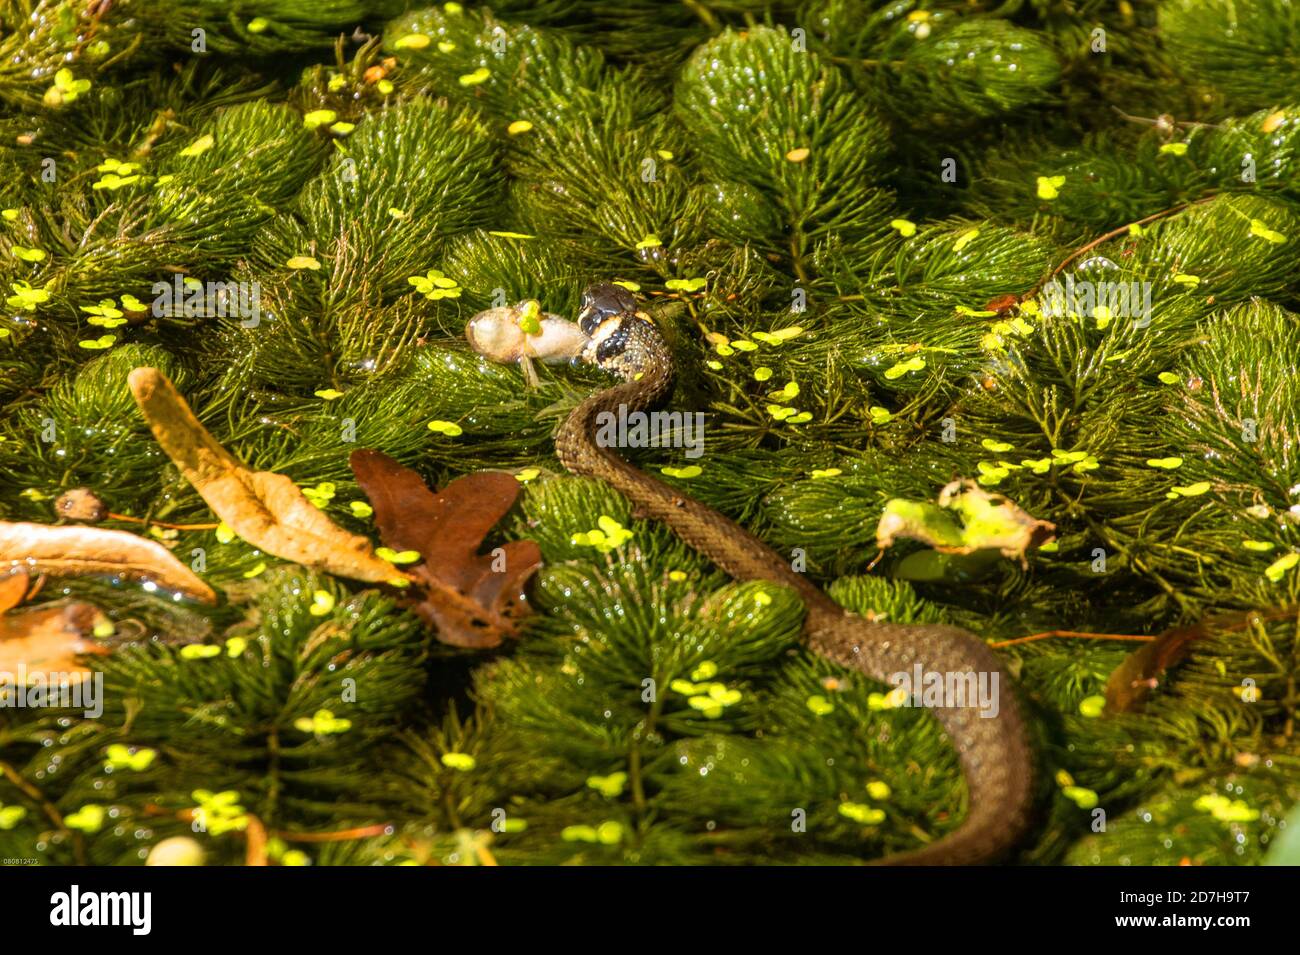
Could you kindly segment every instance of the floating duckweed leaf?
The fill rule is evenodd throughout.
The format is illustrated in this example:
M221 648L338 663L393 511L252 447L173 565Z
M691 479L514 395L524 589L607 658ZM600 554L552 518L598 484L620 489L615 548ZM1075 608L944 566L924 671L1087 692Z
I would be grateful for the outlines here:
M911 358L905 361L897 363L885 371L885 377L890 380L895 380L910 372L923 370L926 366L925 359L918 355Z
M769 393L769 397L775 401L780 401L789 400L799 395L800 391L800 387L796 382L792 381L785 385L782 389Z
M1201 281L1199 277L1191 274L1183 273L1176 273L1173 277L1173 281L1178 284L1188 285L1193 287L1199 285Z
M669 289L676 291L681 291L691 293L696 292L704 288L707 284L707 278L691 278L687 279L673 279L665 282L665 286Z
M1160 372L1157 377L1160 382L1167 385L1172 385L1177 384L1180 380L1177 374L1169 372Z
M992 317L999 313L993 310L975 310L963 305L958 305L955 309L957 313L963 315L971 317Z
M333 388L319 389L312 394L327 401L332 401L342 397L344 393Z
M0 215L5 221L12 222L17 220L20 214L20 210L13 208L7 208L0 211Z
M722 683L714 683L709 687L708 694L709 698L724 707L736 704L744 697L739 689L728 688Z
M1027 468L1034 474L1046 474L1053 462L1053 458L1042 458L1040 459L1023 459L1019 462L1022 467Z
M260 561L254 567L242 574L245 579L253 579L265 572L267 568L266 562Z
M711 680L716 677L719 671L718 665L712 661L703 661L691 672L691 679L698 682Z
M797 409L773 404L768 404L765 409L775 420L782 421L794 414Z
M1242 546L1246 549L1262 553L1272 551L1276 545L1272 542L1250 539L1242 540Z
M227 656L231 658L238 658L245 652L249 645L249 639L237 636L227 639L225 644Z
M105 766L117 770L145 771L156 759L157 751L147 747L138 748L133 752L131 748L121 743L111 745L107 748Z
M389 207L388 211L389 215L396 219L403 220L409 217L409 213L408 212L397 207Z
M841 469L837 468L828 468L826 469L815 469L811 471L811 475L812 479L819 479L830 478L839 476L843 473Z
M1272 563L1265 571L1265 575L1270 581L1275 583L1280 581L1288 570L1300 563L1300 554L1293 552L1285 555Z
M954 241L953 250L960 251L963 249L979 235L979 228L973 228L964 232Z
M889 410L880 406L873 406L869 408L872 425L884 425L891 421L893 416Z
M991 462L981 461L976 464L980 474L978 483L985 486L995 486L1008 476L1011 470Z
M1059 197L1059 188L1065 184L1066 176L1054 176L1048 177L1042 176L1038 176L1036 180L1036 189L1038 198L1045 200L1051 200Z
M38 248L29 248L18 245L14 245L12 248L13 255L22 261L29 262L38 262L43 261L47 256L47 252Z
M1051 453L1056 462L1062 464L1071 464L1084 461L1090 455L1085 451L1066 451L1059 449L1053 449Z
M1067 786L1062 789L1063 795L1072 801L1080 808L1084 810L1089 810L1097 806L1099 801L1098 794L1093 790L1077 786Z
M810 149L806 147L798 147L790 150L784 155L788 161L797 163L802 162L807 159L810 154Z
M326 109L321 109L307 112L303 117L304 126L308 129L314 129L324 125L328 125L334 123L338 118L337 114L334 110Z
M1186 154L1188 149L1188 143L1177 142L1173 143L1167 143L1160 146L1159 153L1178 156L1182 156Z
M430 431L443 434L450 437L455 437L463 434L463 430L461 426L453 422L438 419L429 422L427 426Z
M534 128L532 123L527 120L516 120L507 126L507 133L510 135L519 135L530 131Z
M687 680L681 679L675 679L669 684L669 688L674 692L687 696L698 695L704 689Z
M1171 489L1170 494L1180 497L1189 497L1198 496L1206 493L1211 489L1211 484L1207 481L1193 483L1193 484L1185 486L1175 486Z
M884 821L886 817L883 810L866 805L852 802L842 802L838 808L840 814L856 822L866 825L876 825Z
M540 303L536 300L531 299L523 302L519 307L519 312L516 323L521 330L530 335L538 335L542 332Z
M1271 229L1261 220L1252 218L1250 226L1250 234L1265 239L1271 243L1278 244L1282 244L1287 241L1284 235Z
M298 255L290 258L284 263L288 268L296 270L310 270L315 271L321 269L321 263L315 257L308 255Z
M56 72L54 85L46 91L44 98L45 105L56 107L75 100L79 95L88 91L92 85L92 81L88 79L77 79L69 68L61 68Z
M21 806L4 806L0 808L0 831L12 830L20 822L26 817L27 813L26 809Z
M633 533L624 527L616 520L606 515L602 515L598 520L598 528L587 532L581 532L573 535L571 539L572 543L582 546L592 546L602 553L608 553L632 539Z
M217 656L221 653L221 647L215 645L205 644L190 644L181 648L180 653L181 658L187 660L197 660L208 659Z
M705 365L712 370L716 371L720 371L723 367L722 363L715 360L708 360Z
M329 130L336 135L340 136L344 136L348 135L355 130L355 123L340 121L330 125Z
M200 155L212 147L215 143L214 137L210 134L205 134L198 138L188 146L179 152L180 157L191 157Z
M1172 457L1147 459L1145 463L1150 467L1170 470L1179 468L1183 463L1183 458L1176 456Z
M218 525L214 532L219 543L228 544L232 542L236 536L231 527L222 520Z
M1004 453L1013 450L1013 445L992 439L986 438L981 441L981 445L988 450L997 453Z
M469 754L457 752L450 752L442 755L440 760L442 764L456 771L467 772L473 770L477 764L475 758Z
M627 289L635 293L640 291L641 287L640 283L630 280L616 280L611 283Z
M103 350L111 347L117 340L116 335L104 335L96 339L82 340L78 341L78 346L84 349L91 350Z
M376 555L385 560L398 565L414 563L418 562L421 558L420 552L413 550L409 550L398 551L385 547L380 547L376 549Z
M491 73L487 67L481 67L470 73L461 75L458 79L459 85L468 86L478 85L490 79Z
M327 709L320 709L311 717L303 717L294 721L294 727L301 732L316 735L328 735L339 734L349 731L352 725L350 720L343 718L335 718L333 712Z
M594 789L607 798L615 798L623 793L628 777L627 772L616 772L605 776L593 775L586 778L586 785L590 788Z
M1214 793L1202 796L1193 803L1193 807L1199 811L1211 814L1218 820L1227 823L1253 822L1258 819L1260 814L1258 810L1253 809L1242 799L1231 800L1222 794Z
M93 803L84 805L76 812L64 816L63 822L67 828L90 834L97 832L101 829L106 818L106 812L102 806Z
M681 468L666 466L661 468L661 472L667 476L679 479L688 479L696 477L702 473L702 469L697 465L689 465Z
M1082 700L1079 705L1079 713L1086 718L1095 718L1100 717L1105 707L1106 701L1104 696L1098 695L1092 695Z
M735 354L735 349L725 342L715 344L715 353L722 357L729 357Z
M408 277L408 283L414 286L418 292L430 300L436 301L446 298L459 298L462 290L457 281L447 276L440 269L430 268L425 276L414 276Z
M810 696L806 699L806 704L809 710L816 716L824 716L834 711L834 705L824 696L819 694Z
M685 572L678 570L673 570L668 573L668 579L673 582L682 582L687 580L687 575Z
M649 234L636 243L635 248L639 251L662 246L662 242L658 236L654 234Z
M541 472L539 468L533 467L529 467L521 470L515 474L515 478L522 483L528 482L538 477Z
M724 705L707 695L691 696L687 702L692 708L698 711L707 719L718 719L723 715Z
M395 49L404 49L419 50L428 47L432 41L430 37L426 35L418 33L411 33L403 36L396 40L393 45Z
M882 801L886 800L891 796L892 792L891 788L884 781L875 780L867 783L866 789L869 797L877 801Z
M917 230L916 224L906 219L898 218L892 220L889 224L892 228L898 231L901 236L905 238L913 236Z
M245 29L254 34L259 34L265 31L270 25L270 21L264 17L255 17L245 25Z
M301 491L304 497L317 507L323 509L329 505L336 493L336 485L332 482L323 482L313 487L302 487Z
M786 419L788 424L802 424L812 420L813 414L807 411L802 411L792 415Z
M754 379L759 382L763 382L769 380L773 374L773 369L767 366L760 366L754 370L753 375Z
M49 301L50 293L44 289L35 289L28 282L21 281L10 284L15 294L6 299L6 305L17 308L31 308Z
M503 238L523 240L528 240L536 238L534 235L508 231L489 231L489 235Z
M391 81L385 79L381 79L376 84L376 88L381 94L386 96L391 94L395 88Z
M313 616L324 616L329 614L334 609L336 601L332 594L327 591L321 590L315 590L312 596L312 603L309 609L309 613Z
M237 791L229 790L216 793L203 789L192 791L192 797L198 805L192 811L193 817L210 836L218 836L229 831L241 831L247 828L249 820L245 809L238 804L239 796Z

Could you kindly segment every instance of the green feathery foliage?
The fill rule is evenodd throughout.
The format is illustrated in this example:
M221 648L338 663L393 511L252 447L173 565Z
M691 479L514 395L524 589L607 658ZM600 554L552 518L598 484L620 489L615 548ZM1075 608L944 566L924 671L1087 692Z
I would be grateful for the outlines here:
M1042 818L1017 861L1077 864L1255 864L1277 851L1300 790L1297 708L1300 448L1300 181L1297 170L1296 4L1290 0L969 3L964 0L445 3L2 0L0 21L0 520L55 524L58 495L89 487L110 513L101 525L161 542L222 594L214 608L111 578L54 578L32 601L86 600L102 611L104 710L0 707L0 855L49 862L138 863L161 838L195 834L214 864L244 861L248 826L264 826L275 863L849 863L931 842L961 823L968 799L955 754L935 720L801 647L802 604L778 585L734 582L602 483L565 474L552 451L555 426L608 377L587 367L538 366L539 383L469 351L463 329L477 311L530 298L571 319L587 282L613 279L638 289L673 350L680 378L670 409L706 414L704 455L673 448L622 449L632 463L747 526L852 611L893 621L960 624L996 644L1026 708L1040 765ZM348 454L373 447L416 469L432 488L482 468L516 474L521 503L484 544L535 539L544 553L522 639L492 654L448 649L391 593L290 565L229 533L154 441L125 384L136 366L163 369L217 440L252 467L287 474L340 526L380 541ZM888 501L930 502L954 478L969 478L1057 528L1057 541L1024 555L943 554L906 539L877 554L877 524ZM1104 635L1151 635L1199 627L1181 662L1156 676L1139 710L1102 712L1108 679L1136 646ZM232 309L231 294L253 287L256 310ZM1014 641L1053 630L1098 636ZM295 842L306 833L345 833L337 842ZM625 529L617 548L589 532Z

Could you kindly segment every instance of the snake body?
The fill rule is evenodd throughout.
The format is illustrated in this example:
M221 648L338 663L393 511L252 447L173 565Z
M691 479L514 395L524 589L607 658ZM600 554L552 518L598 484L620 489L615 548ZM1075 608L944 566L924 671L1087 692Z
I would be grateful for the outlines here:
M733 521L635 468L595 440L601 413L651 409L668 399L675 381L672 355L655 327L624 288L604 283L587 288L578 324L590 339L582 357L622 378L623 382L589 396L569 414L556 435L556 453L567 471L601 480L630 499L640 515L667 524L680 538L738 581L761 580L788 586L799 594L806 606L804 630L808 647L834 662L882 682L919 664L925 672L999 674L999 688L1011 686L996 656L975 634L950 626L872 621L844 610L771 548ZM887 856L879 862L892 865L984 864L1007 852L1028 826L1033 790L1033 763L1022 714L1012 691L1002 692L997 717L984 718L971 706L933 708L957 750L967 781L970 802L965 820L957 830L918 850Z

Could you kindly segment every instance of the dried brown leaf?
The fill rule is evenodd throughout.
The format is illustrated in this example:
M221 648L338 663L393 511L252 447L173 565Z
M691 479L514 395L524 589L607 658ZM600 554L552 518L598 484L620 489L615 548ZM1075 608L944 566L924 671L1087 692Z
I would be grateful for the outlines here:
M93 672L76 661L78 655L87 654L105 655L109 652L107 648L87 639L100 613L94 606L81 601L46 605L32 609L8 613L0 617L0 673L16 674L25 671L28 676L37 673L65 673L83 679Z
M223 448L201 424L167 377L155 368L134 368L128 379L130 388L157 441L210 507L241 539L274 556L343 577L379 584L405 577L403 573L375 555L370 540L340 528L319 508L310 502L290 478L273 472L253 472Z
M427 623L436 627L439 641L460 647L491 648L517 633L517 620L529 610L523 586L542 561L536 542L522 539L503 544L495 556L479 554L484 538L513 505L520 489L517 479L501 472L479 472L458 478L436 493L428 488L418 474L378 451L360 449L350 456L351 467L374 508L376 521L386 545L398 551L415 550L424 560L412 569L414 610Z
M214 603L217 597L212 589L160 544L127 532L87 526L56 526L22 522L0 522L0 571L15 566L26 571L66 576L101 574L119 575L134 580L145 580L203 602Z

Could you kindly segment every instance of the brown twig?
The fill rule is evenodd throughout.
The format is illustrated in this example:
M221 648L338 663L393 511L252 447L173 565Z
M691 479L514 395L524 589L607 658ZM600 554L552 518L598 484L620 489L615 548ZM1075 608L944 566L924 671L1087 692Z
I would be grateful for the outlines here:
M1050 273L1019 299L1023 301L1033 299L1044 286L1058 275L1072 262L1105 242L1125 234L1134 226L1141 226L1218 198L1216 194L1179 204L1110 231L1076 250L1067 257Z
M299 832L283 830L275 830L271 832L271 836L290 842L313 843L325 843L346 841L383 835L388 833L393 828L388 822L345 830L319 833Z
M186 531L197 530L213 530L219 527L220 523L186 524L174 524L151 519L140 518L132 516L118 514L110 512L105 516L113 520L157 526L169 529Z
M988 646L996 649L1033 642L1044 639L1055 638L1072 638L1140 642L1151 642L1158 639L1154 636L1081 632L1064 630L1055 630L992 643Z

